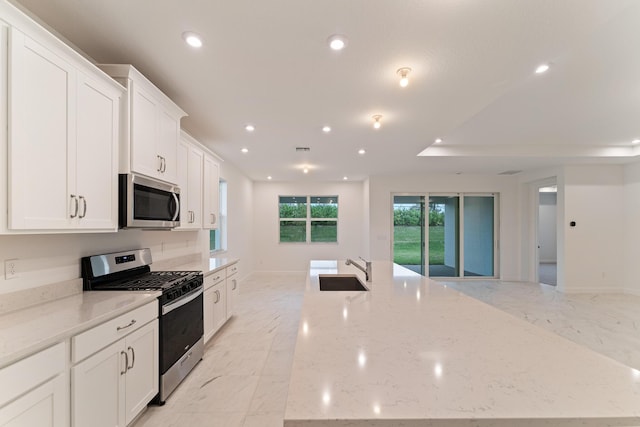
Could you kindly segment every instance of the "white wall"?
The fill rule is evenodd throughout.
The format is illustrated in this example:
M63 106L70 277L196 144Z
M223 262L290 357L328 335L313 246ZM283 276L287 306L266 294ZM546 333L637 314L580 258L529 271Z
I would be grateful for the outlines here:
M624 202L623 206L624 218L624 242L616 253L622 253L624 260L624 267L623 288L628 292L640 295L640 162L636 162L625 166L623 171L624 175L624 185L623 194Z
M363 222L366 217L364 210L364 182L318 183L292 182L254 182L253 219L253 227L254 267L256 271L304 271L308 269L308 262L312 259L340 259L350 257L366 256ZM278 196L320 196L338 195L338 243L279 243L279 219L278 198Z
M623 261L625 205L624 176L623 166L614 165L599 165L597 166L565 166L564 171L564 212L560 223L564 233L564 248L558 247L559 252L564 250L564 292L612 292L621 290L625 265ZM568 225L572 221L576 222L575 228ZM559 197L558 204L562 203Z
M499 215L499 236L501 244L499 264L499 277L505 280L519 280L521 276L520 267L519 245L518 188L517 178L509 176L460 175L441 174L425 174L421 175L393 176L371 176L370 181L370 221L371 259L391 260L392 254L392 216L392 193L421 193L428 192L437 193L466 192L489 193L499 193L500 202Z
M557 263L557 193L553 192L540 192L539 197L538 232L539 257L539 261L543 263Z
M226 256L240 259L239 268L240 277L244 277L254 271L253 232L253 213L254 209L253 196L253 182L229 162L221 162L220 177L227 182L227 198L228 214L227 247Z

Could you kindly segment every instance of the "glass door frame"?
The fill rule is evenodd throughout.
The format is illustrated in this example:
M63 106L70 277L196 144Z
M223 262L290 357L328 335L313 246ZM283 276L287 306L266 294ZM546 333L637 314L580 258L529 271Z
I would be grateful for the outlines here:
M422 221L421 232L421 266L422 272L427 274L422 274L423 276L428 277L428 267L425 263L428 252L427 247L428 237L428 230L425 226L425 223L428 223L428 212L426 209L426 205L428 204L427 193L415 192L392 192L390 199L391 231L390 246L391 261L394 262L395 235L394 220L394 214L395 198L396 196L405 197L423 197L423 202L421 208Z
M425 277L429 277L429 269L428 261L429 257L428 244L429 240L428 217L429 196L455 196L459 197L459 222L458 227L459 275L449 277L441 276L433 277L438 279L473 280L499 279L500 257L500 192L392 192L390 196L390 213L391 217L390 226L391 230L390 249L391 260L393 261L395 240L394 231L394 200L395 196L413 196L424 197L425 203L423 215L423 232L422 267ZM464 196L487 197L493 197L493 220L494 224L493 233L493 276L464 276Z

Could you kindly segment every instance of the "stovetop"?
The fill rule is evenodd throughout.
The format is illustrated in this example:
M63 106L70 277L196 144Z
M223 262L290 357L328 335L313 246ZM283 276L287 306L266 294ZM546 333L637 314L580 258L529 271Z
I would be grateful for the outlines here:
M109 282L94 286L94 290L102 290L106 289L119 290L131 290L144 291L159 290L164 292L173 288L178 287L183 283L193 279L202 274L198 271L157 271L155 272L149 272L131 277L124 278L111 282Z

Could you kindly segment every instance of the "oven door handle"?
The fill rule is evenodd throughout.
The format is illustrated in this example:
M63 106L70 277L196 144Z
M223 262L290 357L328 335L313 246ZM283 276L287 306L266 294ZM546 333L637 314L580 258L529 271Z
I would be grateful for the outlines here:
M199 288L195 293L188 294L172 303L162 306L162 314L164 315L176 309L181 307L186 304L187 304L195 299L203 293L203 288Z

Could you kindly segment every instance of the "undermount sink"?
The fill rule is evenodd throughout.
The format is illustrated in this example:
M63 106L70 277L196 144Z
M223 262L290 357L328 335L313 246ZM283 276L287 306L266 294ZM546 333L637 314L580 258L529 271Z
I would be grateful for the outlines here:
M320 291L369 291L355 275L326 275L320 274L319 279Z

